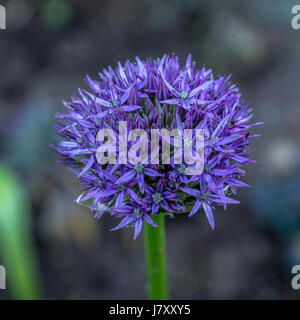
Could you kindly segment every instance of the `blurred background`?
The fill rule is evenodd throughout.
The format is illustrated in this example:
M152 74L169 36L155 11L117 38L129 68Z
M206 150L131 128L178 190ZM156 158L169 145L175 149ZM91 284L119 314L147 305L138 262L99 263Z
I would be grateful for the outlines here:
M254 143L251 151L257 164L248 165L245 182L251 184L252 188L239 191L240 206L230 206L226 212L221 207L215 210L216 225L215 232L211 230L204 215L199 214L190 219L182 216L167 221L167 232L171 297L175 299L299 299L300 292L291 288L291 266L300 263L300 163L299 145L300 93L299 87L300 59L300 32L291 28L291 8L300 1L274 0L228 1L206 0L112 0L108 1L90 0L0 0L7 13L7 29L0 31L0 263L6 267L8 290L0 290L0 299L146 299L142 236L134 242L132 230L113 232L108 230L117 223L108 217L96 221L88 209L78 206L74 201L81 190L75 176L57 162L57 156L48 145L57 138L53 135L54 113L65 111L61 101L76 93L78 87L86 87L84 78L87 73L94 79L102 68L136 57L161 56L165 53L176 53L183 62L189 52L199 67L203 64L214 70L215 75L232 73L232 80L240 87L245 99L254 109L254 121L264 121L266 125L255 128L253 132L263 134Z

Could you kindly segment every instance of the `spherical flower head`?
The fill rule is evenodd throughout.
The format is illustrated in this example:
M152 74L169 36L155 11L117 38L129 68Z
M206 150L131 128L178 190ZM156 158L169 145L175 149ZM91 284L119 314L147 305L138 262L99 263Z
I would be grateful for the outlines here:
M173 217L178 213L184 213L190 217L199 212L204 211L212 228L214 228L213 208L217 205L222 205L226 210L227 204L239 202L229 197L230 194L236 194L239 187L249 187L239 179L245 175L242 165L255 161L249 159L248 149L251 143L251 139L259 135L249 135L249 128L262 123L249 124L253 112L243 101L238 88L230 82L230 77L214 77L212 72L204 67L197 69L189 54L184 65L180 66L178 57L165 55L161 58L141 60L137 57L134 62L127 61L123 67L119 62L117 68L108 67L101 72L98 80L85 78L90 90L79 90L79 95L64 103L69 112L65 114L56 114L60 121L55 127L56 133L64 139L51 145L62 157L61 162L75 173L83 186L83 193L78 197L77 202L87 206L95 213L95 217L99 218L105 213L122 220L113 230L129 226L135 226L134 239L138 236L145 222L157 227L152 218L160 214L168 214ZM170 159L164 162L150 162L152 132L164 128L170 131L176 130L185 137L186 130L203 130L203 169L197 173L187 175L187 169L195 169L190 158L177 153L176 148L181 141L172 136L170 140ZM98 136L103 130L116 138L115 147L110 145L105 152L113 156L107 161L101 162L104 158L102 150L106 141ZM184 140L184 148L191 148L195 151L194 137L191 135ZM160 148L156 155L158 160L165 156ZM130 131L136 131L138 135L132 138ZM158 142L163 145L165 139L160 136ZM134 155L138 162L132 162L129 158ZM141 155L146 151L146 157ZM121 135L126 138L123 142Z

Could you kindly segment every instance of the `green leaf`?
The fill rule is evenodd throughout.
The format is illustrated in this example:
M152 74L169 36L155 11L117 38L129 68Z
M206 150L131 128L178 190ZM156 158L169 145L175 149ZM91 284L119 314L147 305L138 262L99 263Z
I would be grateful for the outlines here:
M8 280L7 288L13 299L41 299L41 289L39 273L37 265L35 248L33 244L31 224L31 216L30 207L26 190L16 176L6 168L0 165L0 245L1 263L5 267Z

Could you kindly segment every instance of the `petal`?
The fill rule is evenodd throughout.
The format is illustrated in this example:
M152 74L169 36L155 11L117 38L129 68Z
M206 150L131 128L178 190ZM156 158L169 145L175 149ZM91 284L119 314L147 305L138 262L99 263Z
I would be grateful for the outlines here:
M218 142L217 140L217 145L223 145L228 144L234 141L235 140L236 140L243 137L242 135L232 135L221 139L221 137Z
M108 110L106 110L102 112L94 115L89 118L93 119L96 119L105 117L108 113Z
M99 219L104 215L105 211L97 211L94 216L95 218Z
M110 105L110 102L104 100L86 91L84 92L89 95L94 101L95 102L105 107L110 107L111 103Z
M173 105L178 105L180 101L179 99L169 99L165 100L159 102L161 103Z
M193 216L196 212L197 213L202 203L202 201L198 200L197 200L194 206L189 215L189 217Z
M212 228L213 230L214 228L214 219L211 206L209 205L205 202L203 202L203 207L206 215Z
M247 184L242 181L232 178L229 179L225 182L228 182L230 185L238 187L249 187L251 186Z
M186 188L184 187L179 189L186 193L195 197L199 197L201 196L201 192L199 190L191 188Z
M144 168L143 172L147 175L150 176L154 177L157 176L164 176L155 170L148 168Z
M118 207L122 206L124 198L124 192L122 192L117 196L115 206Z
M163 197L169 199L167 198L172 198L176 197L176 194L169 191L166 191L162 192L162 195Z
M175 211L171 208L170 207L167 202L168 201L163 200L160 204L162 208L168 212L173 212Z
M135 226L134 241L140 233L142 229L143 222L141 218L139 219L135 222Z
M154 227L158 227L158 225L152 220L148 214L144 213L143 217L145 221Z
M94 163L94 156L92 155L88 161L86 165L79 175L76 177L78 178L80 177L90 169Z
M209 174L205 174L205 179L208 185L208 188L214 192L214 193L218 193L218 189L211 175Z
M120 177L115 183L118 184L124 183L129 181L130 180L135 177L135 173L136 174L134 170L131 170L129 171Z
M126 112L129 112L137 110L141 108L142 108L142 106L134 105L124 105L120 107Z
M212 134L212 136L217 137L225 127L231 115L230 114L228 115L224 118L221 121L215 129Z
M248 163L252 162L251 163L255 162L253 163L257 162L255 161L250 159L242 156L236 155L231 155L230 158L242 164Z
M220 176L229 175L237 171L235 170L238 168L232 168L228 169L212 169L212 173L217 176Z
M159 205L157 203L153 203L152 206L152 213L153 215L157 213L159 208Z
M116 207L115 206L114 211L124 213L129 213L133 211L133 207L129 205L123 205L119 207Z
M140 178L138 182L138 185L140 190L143 195L144 193L145 189L144 191L145 186L144 181L144 175L142 174L139 176Z
M227 197L223 196L221 199L216 195L211 195L210 194L209 199L217 203L222 204L226 203L233 204L238 204L241 203L237 200Z
M190 54L188 54L186 61L186 67L187 69L191 67L192 59L192 55Z
M181 105L182 107L183 108L186 110L190 110L191 106L189 102L185 101L184 102L183 101Z
M59 141L57 144L58 146L68 148L74 148L78 147L78 146L77 142L69 141Z
M110 190L107 190L101 191L96 195L100 198L105 197L112 195L116 193L116 190L114 189Z
M208 81L203 84L197 87L190 92L189 97L190 98L194 97L195 96L202 90L202 91L208 88L209 86L213 81Z
M142 205L145 205L145 203L143 203L142 199L137 196L137 194L131 189L129 187L127 191L128 193L132 198L134 201Z
M83 192L76 200L76 201L79 205L81 201L82 202L89 200L89 199L98 197L99 191L93 191L91 192Z
M163 183L162 179L160 179L158 184L157 187L156 192L161 193L163 189L164 186Z
M179 93L167 82L163 76L162 77L163 81L165 85L172 94L176 96L179 96Z
M121 98L121 104L123 105L128 99L131 93L132 87L132 85L128 87L125 92Z
M180 116L177 112L176 115L177 130L178 128L183 136L184 133L183 126L183 124L181 120ZM181 138L182 140L182 137Z
M126 216L126 217L122 219L120 223L115 227L110 230L110 231L114 231L122 228L126 226L131 223L134 219L134 217L132 216Z

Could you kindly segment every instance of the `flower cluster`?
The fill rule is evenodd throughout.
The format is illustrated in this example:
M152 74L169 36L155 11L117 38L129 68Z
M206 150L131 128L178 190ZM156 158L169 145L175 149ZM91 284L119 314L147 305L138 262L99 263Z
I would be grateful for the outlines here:
M108 67L101 72L98 80L86 79L90 91L79 89L79 95L64 103L69 113L56 115L61 121L55 125L56 133L65 139L51 146L63 157L60 161L75 173L83 186L83 192L76 202L89 206L99 219L105 212L122 220L112 231L130 225L135 225L135 239L141 231L143 223L148 223L155 227L155 223L151 217L166 213L172 216L177 213L184 213L192 216L203 209L212 228L214 228L213 208L217 205L223 205L226 210L227 204L239 202L227 196L236 194L237 188L249 186L239 179L246 174L241 168L244 164L255 161L249 159L248 148L251 142L250 138L259 135L249 135L249 129L256 124L249 124L253 110L243 103L239 89L229 81L229 77L214 77L211 70L202 67L199 71L189 55L184 66L180 66L178 57L165 55L161 58L141 61L137 56L135 62L127 61L123 67L119 62L117 68ZM146 130L163 128L174 129L204 129L204 169L201 175L185 175L186 163L174 164L174 153L169 164L123 164L119 163L100 165L96 157L96 152L101 143L97 139L97 132L104 128L111 129L118 133L120 121L127 121L128 128Z

